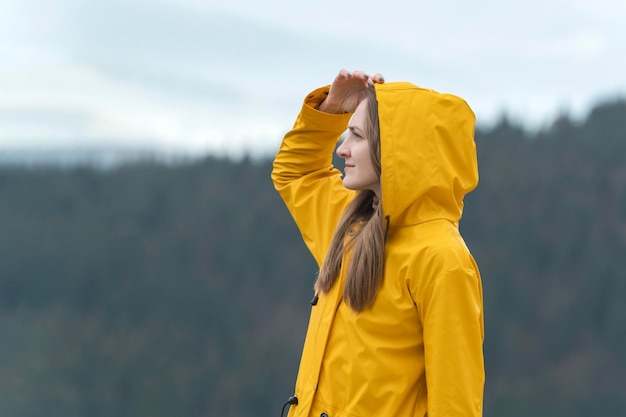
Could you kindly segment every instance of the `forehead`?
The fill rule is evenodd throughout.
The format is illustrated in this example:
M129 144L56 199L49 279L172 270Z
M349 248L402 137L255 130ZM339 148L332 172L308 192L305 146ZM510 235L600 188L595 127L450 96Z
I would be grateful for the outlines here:
M351 118L349 122L349 126L357 125L361 125L364 123L367 105L367 100L362 100L357 107Z

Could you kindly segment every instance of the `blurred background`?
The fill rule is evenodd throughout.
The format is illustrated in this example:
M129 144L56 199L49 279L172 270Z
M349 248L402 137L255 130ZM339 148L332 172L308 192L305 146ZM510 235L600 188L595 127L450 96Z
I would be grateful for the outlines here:
M309 90L330 83L341 67L383 73L388 81L404 80L464 97L478 114L476 135L481 181L477 190L468 196L461 228L483 274L486 329L485 416L623 416L626 412L626 76L626 3L619 0L532 0L512 5L494 1L384 2L337 3L323 0L305 4L276 0L260 3L238 1L220 4L196 0L92 0L0 0L0 416L275 416L292 392L309 312L316 267L269 178L272 157Z

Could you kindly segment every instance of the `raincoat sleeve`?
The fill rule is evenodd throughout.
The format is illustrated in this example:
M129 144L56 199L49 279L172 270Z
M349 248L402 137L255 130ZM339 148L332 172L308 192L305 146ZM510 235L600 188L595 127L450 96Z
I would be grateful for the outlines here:
M482 417L482 405L484 382L485 378L482 347L484 336L482 289L480 279L476 270L461 268L435 278L422 294L424 336L425 362L428 399L428 417Z
M280 194L296 223L306 244L320 267L330 245L335 228L345 207L353 196L353 192L346 189L343 185L340 171L332 166L332 154L341 135L347 128L351 114L329 114L316 110L315 106L325 98L329 90L328 86L314 91L307 96L292 130L286 134L273 163L272 179L276 189Z

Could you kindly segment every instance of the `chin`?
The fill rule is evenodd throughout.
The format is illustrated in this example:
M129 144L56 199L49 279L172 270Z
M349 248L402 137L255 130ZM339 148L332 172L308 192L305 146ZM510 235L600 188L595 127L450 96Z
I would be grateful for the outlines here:
M343 184L346 189L353 190L359 190L353 186L350 182L346 182L344 179Z
M347 183L344 182L344 187L349 190L356 191L360 191L364 189L361 187L355 186L351 184Z

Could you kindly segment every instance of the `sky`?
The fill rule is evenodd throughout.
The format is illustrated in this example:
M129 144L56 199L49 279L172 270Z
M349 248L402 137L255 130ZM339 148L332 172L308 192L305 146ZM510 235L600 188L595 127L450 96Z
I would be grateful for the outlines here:
M479 127L492 125L504 115L530 129L541 128L562 113L579 118L601 101L626 96L626 0L602 0L450 1L393 0L348 2L321 0L302 2L291 0L229 0L0 0L0 151L87 148L152 149L160 152L219 155L274 154L284 133L291 127L307 92L330 83L341 68L384 74L386 81L405 81L464 97L476 113Z

